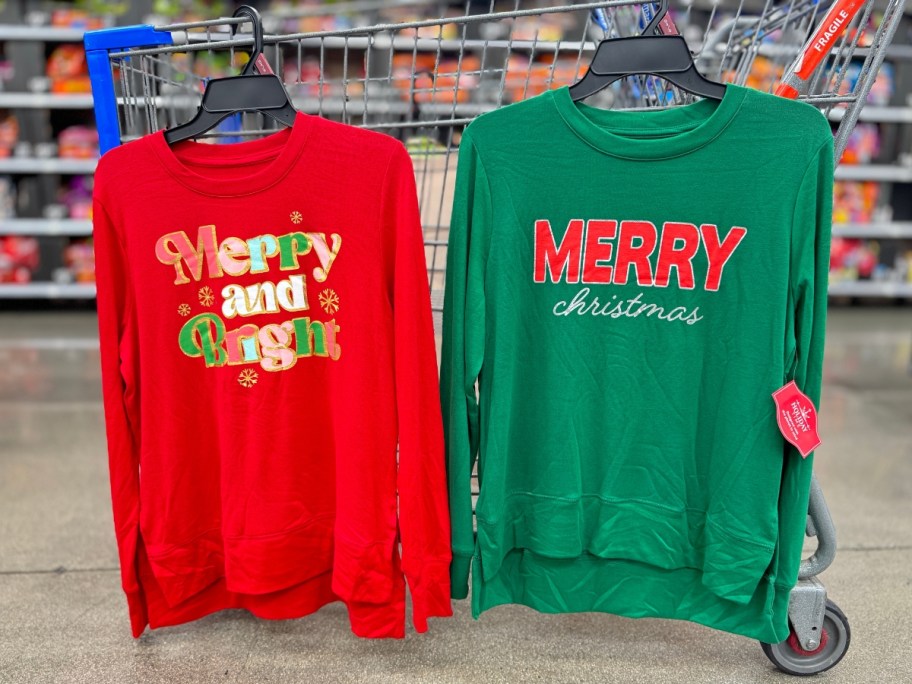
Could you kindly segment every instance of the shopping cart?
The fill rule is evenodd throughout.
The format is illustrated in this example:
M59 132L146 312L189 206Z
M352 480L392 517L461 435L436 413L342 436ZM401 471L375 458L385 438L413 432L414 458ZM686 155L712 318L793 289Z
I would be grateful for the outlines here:
M469 0L462 12L454 12L450 2L366 1L283 9L265 16L264 58L255 63L258 71L271 70L283 79L296 109L387 133L404 141L414 160L436 325L442 306L448 230L459 132L477 115L576 80L584 71L599 39L639 34L659 14L661 32L684 35L704 76L800 98L816 106L837 124L834 141L837 160L841 156L901 17L904 0L889 0L875 11L874 0L730 0L691 0L663 17L668 1L644 5L633 0L580 3L549 7L530 2L491 0L487 8ZM255 39L244 31L251 17L233 17L160 26L144 25L89 32L84 36L102 151L143 135L189 120L195 114L206 79L238 70ZM828 567L835 556L835 530L817 480L812 481L807 536L816 539L816 551L802 565L789 607L791 637L780 644L762 644L763 651L779 669L795 675L815 674L834 666L849 649L850 625L816 576ZM653 76L634 76L597 95L600 105L622 109L687 104L692 97ZM209 135L222 142L267 134L275 128L259 114L235 115ZM440 18L419 19L435 12Z

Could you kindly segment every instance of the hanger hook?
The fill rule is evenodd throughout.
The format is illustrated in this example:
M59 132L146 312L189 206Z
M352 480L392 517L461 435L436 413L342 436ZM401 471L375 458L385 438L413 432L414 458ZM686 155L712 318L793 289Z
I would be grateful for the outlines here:
M241 73L243 75L249 75L253 73L256 59L263 52L264 42L264 35L261 18L259 12L253 7L246 5L242 5L234 12L233 17L245 16L249 18L252 24L253 46L251 50L250 58ZM238 30L241 24L236 24L231 26L231 33L233 37Z
M641 35L651 35L658 34L658 26L667 13L669 8L669 0L659 0L659 7L651 22L646 26Z

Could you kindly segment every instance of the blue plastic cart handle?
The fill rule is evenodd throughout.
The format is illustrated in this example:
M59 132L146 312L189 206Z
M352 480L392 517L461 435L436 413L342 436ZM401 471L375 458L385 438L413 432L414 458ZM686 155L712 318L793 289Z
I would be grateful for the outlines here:
M152 25L137 25L90 31L86 32L83 39L92 90L96 123L98 129L100 150L102 154L121 144L116 97L108 52L133 48L154 47L174 44L171 32L157 31Z

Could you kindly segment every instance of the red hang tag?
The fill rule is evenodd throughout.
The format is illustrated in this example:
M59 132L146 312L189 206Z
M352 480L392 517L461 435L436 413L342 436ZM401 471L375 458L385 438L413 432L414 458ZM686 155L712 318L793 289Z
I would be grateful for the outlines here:
M784 438L796 447L803 457L806 457L820 445L821 441L817 431L817 412L811 400L791 381L771 395L777 407L777 423Z
M259 74L275 74L268 62L265 56L261 52L257 57L254 63L256 69Z

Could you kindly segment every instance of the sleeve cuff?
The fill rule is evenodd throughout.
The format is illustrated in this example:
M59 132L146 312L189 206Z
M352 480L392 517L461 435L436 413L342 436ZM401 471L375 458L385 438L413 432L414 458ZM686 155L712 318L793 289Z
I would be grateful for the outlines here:
M451 595L452 599L465 599L468 595L468 581L472 555L463 555L454 552L450 566L450 573Z
M441 561L435 560L424 563L420 576L416 578L408 578L412 601L412 619L416 631L420 633L426 632L428 628L427 619L431 617L448 617L452 615L452 607L450 603L450 580L448 570L449 561Z

